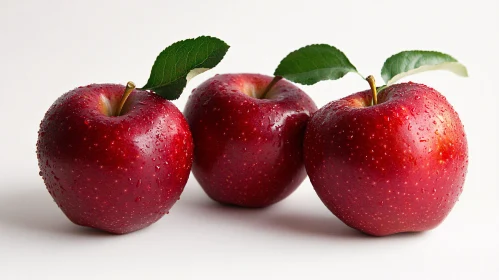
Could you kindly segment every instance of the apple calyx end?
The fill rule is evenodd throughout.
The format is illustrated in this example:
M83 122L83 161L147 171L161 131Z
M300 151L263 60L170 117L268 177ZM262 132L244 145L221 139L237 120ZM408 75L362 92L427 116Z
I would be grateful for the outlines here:
M136 86L132 81L128 81L130 82L127 82L126 87L121 99L118 107L114 115L115 117L120 116L121 112L126 101L133 90L134 90Z

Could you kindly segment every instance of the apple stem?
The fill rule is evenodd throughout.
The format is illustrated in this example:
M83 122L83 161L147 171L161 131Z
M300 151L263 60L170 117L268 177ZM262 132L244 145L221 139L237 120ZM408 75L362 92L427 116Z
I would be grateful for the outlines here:
M372 103L374 104L372 105L377 105L377 91L376 87L375 78L371 75L369 75L366 79L368 82L370 86L372 92L373 98Z
M125 90L122 96L118 107L116 111L115 116L120 116L121 112L126 101L131 93L135 88L136 87L134 83L130 81L129 81L126 86Z
M268 85L265 89L261 97L261 99L265 99L268 93L276 83L280 81L283 77L281 76L275 76L271 82Z

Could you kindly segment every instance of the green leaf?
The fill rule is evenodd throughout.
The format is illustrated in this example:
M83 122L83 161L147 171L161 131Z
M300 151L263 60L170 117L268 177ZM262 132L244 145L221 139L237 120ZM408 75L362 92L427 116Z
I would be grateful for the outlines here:
M188 81L195 76L207 70L216 66L222 59L230 47L223 41L217 38L206 36L202 36L194 39L189 39L177 42L169 46L159 54L152 68L150 76L147 83L141 88L154 91L157 94L169 100L175 100L180 96Z
M343 52L332 46L324 44L317 44L304 47L292 52L283 59L275 71L274 75L283 77L294 82L306 85L311 85L323 80L335 80L340 78L350 72L358 73L357 69L353 66Z
M388 86L407 76L430 70L448 70L460 76L467 77L468 75L466 67L457 61L456 59L449 55L440 52L432 51L403 51L388 58L382 67L381 74L387 86Z

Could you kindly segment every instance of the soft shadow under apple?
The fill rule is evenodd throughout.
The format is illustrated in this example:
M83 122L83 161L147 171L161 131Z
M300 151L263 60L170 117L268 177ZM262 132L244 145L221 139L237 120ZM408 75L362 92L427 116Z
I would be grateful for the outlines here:
M283 213L274 216L268 220L269 225L281 230L292 231L298 234L316 237L336 238L347 239L364 239L370 237L347 226L335 217L333 215L327 216L311 213Z
M334 239L335 238L356 238L365 239L370 237L345 225L333 215L326 215L319 213L306 213L286 210L282 204L287 202L283 202L264 208L246 208L228 205L223 205L212 200L205 195L198 193L199 194L187 197L179 202L178 210L191 212L189 215L195 216L201 219L209 219L216 223L219 222L228 222L232 223L259 231L263 228L273 231L285 232L295 234Z
M9 189L19 189L19 192L12 192L4 194L0 197L0 223L6 228L3 230L10 230L27 232L35 234L46 234L86 236L93 237L112 236L112 235L94 229L78 226L68 220L57 206L43 185L32 187L28 187L21 185L10 185Z

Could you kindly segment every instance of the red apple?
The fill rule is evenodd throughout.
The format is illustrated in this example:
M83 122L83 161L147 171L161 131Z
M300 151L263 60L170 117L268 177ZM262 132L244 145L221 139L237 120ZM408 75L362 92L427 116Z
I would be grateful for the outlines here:
M330 103L316 112L307 127L304 144L305 166L311 181L318 195L330 211L349 226L371 235L382 236L402 232L415 232L433 229L442 222L456 202L462 190L468 163L467 144L463 126L457 114L443 96L435 90L421 84L406 83L393 85L383 90L378 96L378 104L371 106L372 95L370 91L360 92Z
M99 85L95 84L73 90L60 97L50 108L41 122L37 146L37 153L40 171L48 190L57 204L69 219L76 224L99 229L113 233L122 234L141 229L160 219L174 204L179 198L187 181L191 167L193 147L191 135L186 121L180 111L169 101L151 92L135 90L129 96L119 116L113 116L126 87L120 85L106 84Z
M316 109L314 102L301 90L288 81L280 80L265 94L267 88L273 79L268 76L253 74L227 74L216 76L206 81L193 91L186 105L184 113L188 121L194 140L194 153L193 174L208 196L221 203L249 207L264 207L280 201L292 193L306 177L303 161L302 143L306 124L310 116Z

